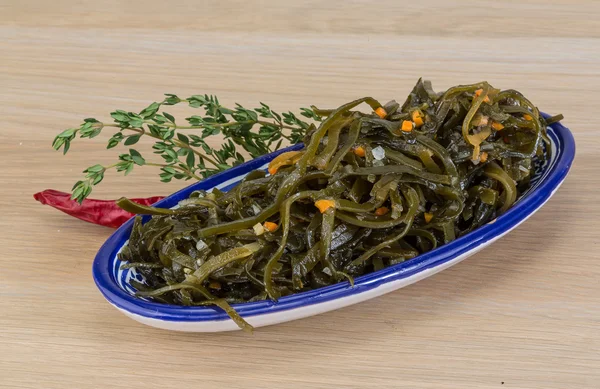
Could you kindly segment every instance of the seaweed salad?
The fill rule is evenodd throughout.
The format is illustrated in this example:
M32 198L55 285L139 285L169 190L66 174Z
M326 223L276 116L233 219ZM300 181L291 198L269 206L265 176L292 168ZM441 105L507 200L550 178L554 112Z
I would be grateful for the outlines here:
M268 173L261 170L251 172L230 191L197 191L172 210L140 205L124 198L118 201L119 206L131 213L153 215L144 225L139 215L135 220L129 241L119 254L125 268L135 268L145 279L144 283L132 281L138 296L169 304L187 305L217 305L223 309L244 329L251 328L228 304L272 299L340 282L353 283L353 278L408 260L451 241L489 222L507 210L528 186L535 166L546 158L544 143L550 143L545 131L548 124L560 120L561 114L546 120L528 99L515 90L497 90L486 82L452 87L441 94L433 91L430 82L419 80L403 105L391 101L384 105L370 97L361 98L334 109L312 109L324 120L308 129L302 150L282 153L269 163ZM369 114L354 109L364 102L372 109Z

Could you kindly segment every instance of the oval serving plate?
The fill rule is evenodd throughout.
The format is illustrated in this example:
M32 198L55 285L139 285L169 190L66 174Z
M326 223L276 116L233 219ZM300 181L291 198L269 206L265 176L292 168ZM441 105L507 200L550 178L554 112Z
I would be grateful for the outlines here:
M575 155L575 143L571 132L558 122L548 127L548 134L551 140L551 157L544 164L537 167L532 178L532 185L507 212L491 223L436 249L399 264L356 278L354 288L345 282L284 297L276 302L268 300L233 305L237 312L254 327L267 326L310 316L358 303L398 289L430 276L455 264L483 249L519 225L539 209L554 193L565 179ZM132 279L143 281L134 269L121 270L117 254L126 242L132 229L133 219L131 219L110 236L100 249L93 264L93 274L96 284L106 299L121 312L139 322L158 328L181 331L200 332L230 331L240 329L225 312L215 307L190 307L162 304L134 297L135 290L128 282ZM158 202L156 206L165 208L174 207L194 190L218 188L222 190L228 190L252 170L265 169L270 161L281 152L300 149L303 145L297 145L255 159L194 184Z

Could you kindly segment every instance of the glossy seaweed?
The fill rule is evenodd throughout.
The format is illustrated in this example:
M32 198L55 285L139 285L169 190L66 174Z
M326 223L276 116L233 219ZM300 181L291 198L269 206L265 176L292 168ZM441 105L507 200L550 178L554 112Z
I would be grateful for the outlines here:
M144 276L146 283L135 283L139 296L170 304L189 305L217 305L223 309L244 329L252 329L228 304L271 299L344 281L353 282L353 278L404 261L449 242L489 222L509 208L527 187L535 166L546 158L542 144L547 141L546 126L561 119L561 114L545 120L534 105L516 90L496 90L486 82L454 87L442 93L434 93L429 82L420 80L402 105L392 101L384 105L369 97L356 100L331 110L312 109L325 120L309 129L303 150L281 154L269 164L269 176L263 171L252 172L230 191L195 192L175 209L163 209L139 205L126 199L119 200L118 205L132 213L154 215L145 225L137 217L128 243L118 257ZM353 110L362 103L368 104L374 112L367 114Z

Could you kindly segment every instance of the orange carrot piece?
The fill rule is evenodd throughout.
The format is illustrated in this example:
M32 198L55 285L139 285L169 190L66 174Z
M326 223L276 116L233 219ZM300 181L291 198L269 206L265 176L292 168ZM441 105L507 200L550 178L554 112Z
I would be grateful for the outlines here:
M323 200L317 200L314 204L319 210L321 213L325 213L329 208L335 208L335 202L332 200L321 199Z
M401 129L401 130L406 132L410 132L413 130L414 126L414 122L413 122L409 120L405 120L402 122Z
M267 221L263 223L264 228L271 232L275 231L278 227L278 225L279 224Z
M482 152L480 156L480 162L484 163L485 162L487 161L488 157L488 153L486 152Z
M483 91L483 89L479 89L475 91L475 96L479 97ZM487 103L489 103L491 102L488 96L486 94L486 96L483 101Z
M374 213L375 213L376 216L382 216L388 213L389 212L389 208L385 207L379 207L381 208L377 208Z
M424 123L423 118L422 120L422 115L419 110L414 110L416 111L413 111L411 116L416 128L417 128L421 127Z
M375 112L379 117L383 119L384 118L387 116L387 113L383 107L380 107L376 109Z
M434 214L425 212L424 215L425 222L428 223L433 219L433 215Z
M365 157L366 153L365 148L361 146L358 146L354 148L353 151L354 154L360 157Z
M500 131L500 130L504 129L504 125L500 124L502 123L497 122L493 122L492 124L492 128L493 128L498 131Z

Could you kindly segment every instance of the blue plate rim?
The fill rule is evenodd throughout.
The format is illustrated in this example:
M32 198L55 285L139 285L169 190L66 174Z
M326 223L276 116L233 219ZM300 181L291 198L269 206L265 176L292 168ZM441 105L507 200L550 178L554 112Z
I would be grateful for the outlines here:
M387 283L414 275L428 269L439 266L512 229L543 205L560 185L567 175L575 156L575 142L572 134L568 128L558 122L550 125L562 148L559 148L556 161L545 178L540 182L539 186L508 211L496 219L495 223L485 225L470 233L436 249L418 256L408 261L356 278L354 287L350 287L348 281L313 290L299 293L281 298L277 302L266 300L249 303L232 304L237 312L244 317L275 313L330 301L365 292ZM133 314L154 319L176 322L197 322L231 320L221 308L207 306L193 307L170 305L146 301L137 298L124 291L117 283L111 270L112 260L129 236L133 222L133 217L114 232L100 248L93 263L93 278L99 290L107 300L118 308ZM302 145L298 144L260 157L191 185L167 197L155 205L161 207L172 207L194 190L213 187L247 172L259 168L276 156L286 151L300 149ZM551 115L541 113L546 118Z

